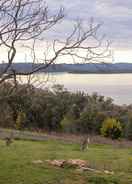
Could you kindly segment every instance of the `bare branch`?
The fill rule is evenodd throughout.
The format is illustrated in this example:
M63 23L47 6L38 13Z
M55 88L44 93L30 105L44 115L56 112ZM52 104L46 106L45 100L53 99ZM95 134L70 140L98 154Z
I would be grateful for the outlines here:
M94 60L100 60L103 58L111 57L110 56L109 48L110 44L107 40L104 44L104 36L98 39L98 31L102 24L95 24L92 18L88 26L79 21L74 25L73 30L65 40L53 40L52 46L48 49L44 46L43 52L42 50L43 56L39 56L38 58L36 46L38 42L45 43L47 42L43 38L45 32L49 30L61 20L64 18L64 9L62 8L59 9L58 13L54 14L50 14L47 4L41 0L1 0L0 3L0 48L6 48L8 57L4 62L5 64L3 68L0 68L0 84L11 79L13 79L15 86L17 85L17 76L29 76L29 81L31 80L30 75L40 71L44 71L46 69L52 64L56 62L60 57L70 56L75 63L76 60L88 62L92 62ZM13 66L19 44L24 45L24 48L27 48L32 61L32 67L30 71L20 71L16 70ZM49 49L50 54L48 52Z

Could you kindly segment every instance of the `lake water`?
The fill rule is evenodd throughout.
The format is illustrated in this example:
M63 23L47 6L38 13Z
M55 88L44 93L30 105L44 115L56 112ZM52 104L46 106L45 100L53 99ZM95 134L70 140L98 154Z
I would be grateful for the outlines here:
M51 82L49 82L45 85L50 86L54 84L63 84L65 88L66 88L71 91L83 91L88 93L91 94L94 92L96 92L107 97L110 97L114 99L114 103L119 104L131 104L132 102L132 74L78 74L60 73L52 73L51 75L50 73L48 80ZM42 80L43 78L47 79L44 76L44 74L38 74L38 78Z

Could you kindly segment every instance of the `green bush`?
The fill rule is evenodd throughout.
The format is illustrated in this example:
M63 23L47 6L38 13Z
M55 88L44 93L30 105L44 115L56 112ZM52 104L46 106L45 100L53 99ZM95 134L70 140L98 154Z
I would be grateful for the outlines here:
M129 120L125 128L125 137L130 140L132 140L132 114L129 118Z
M82 133L92 133L94 128L94 124L95 126L94 122L95 118L95 114L91 112L92 113L90 113L86 111L87 112L83 111L85 112L82 112L78 121L77 122L77 126L78 130Z
M117 139L121 137L122 133L122 128L120 122L113 118L108 118L106 119L105 119L102 125L101 130L101 135L106 136L104 137L109 137L113 139Z
M60 124L61 124L61 128L63 132L68 133L76 133L76 122L72 117L66 116L65 116L63 120L62 120Z
M26 118L26 114L23 112L19 112L17 116L16 123L15 125L16 129L20 130L21 129L25 126L24 125Z

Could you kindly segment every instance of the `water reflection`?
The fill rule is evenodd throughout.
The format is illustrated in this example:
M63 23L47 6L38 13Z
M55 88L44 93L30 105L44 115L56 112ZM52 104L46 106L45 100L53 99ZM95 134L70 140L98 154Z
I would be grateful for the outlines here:
M111 97L113 98L115 103L120 104L128 104L132 103L132 74L77 74L59 73L54 73L50 74L38 74L32 79L32 83L37 86L37 85L43 88L44 87L49 87L49 88L54 84L61 84L65 86L68 90L75 91L84 91L90 94L94 92L96 92L100 94L106 96ZM22 80L23 82L28 79L24 78Z

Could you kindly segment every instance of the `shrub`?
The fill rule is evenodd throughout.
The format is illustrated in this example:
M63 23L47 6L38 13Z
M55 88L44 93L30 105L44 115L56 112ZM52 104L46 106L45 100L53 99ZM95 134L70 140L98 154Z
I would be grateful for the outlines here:
M62 120L60 124L61 124L61 128L63 132L68 133L76 133L76 124L74 119L68 116L65 116L63 120Z
M77 125L78 129L80 132L81 133L92 133L94 128L94 124L95 126L94 122L95 118L95 114L90 112L91 113L87 112L82 112L78 121L77 120Z
M109 137L113 139L117 139L121 137L122 133L122 128L120 122L113 118L108 118L106 119L105 119L102 125L101 130L101 135L106 136L104 137Z
M26 118L26 114L23 112L19 112L17 116L15 128L16 126L16 129L20 129L19 130L23 128L24 126L24 125Z
M132 116L130 117L125 129L125 137L129 139L130 140L132 140Z

